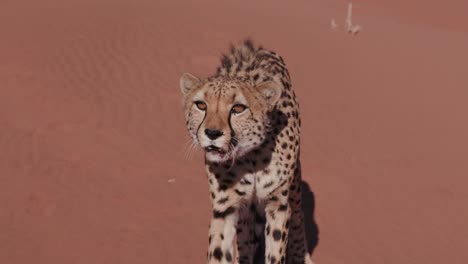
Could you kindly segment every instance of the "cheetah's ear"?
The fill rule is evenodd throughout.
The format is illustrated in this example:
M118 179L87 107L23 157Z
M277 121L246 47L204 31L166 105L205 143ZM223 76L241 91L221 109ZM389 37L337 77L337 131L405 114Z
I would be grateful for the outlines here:
M196 77L193 75L188 73L184 73L181 77L179 83L181 91L184 96L186 95L195 88L197 87L200 82L200 80Z
M263 96L270 106L274 106L277 103L281 96L282 90L281 86L276 83L272 81L266 81L268 82L264 82L257 85L256 88Z

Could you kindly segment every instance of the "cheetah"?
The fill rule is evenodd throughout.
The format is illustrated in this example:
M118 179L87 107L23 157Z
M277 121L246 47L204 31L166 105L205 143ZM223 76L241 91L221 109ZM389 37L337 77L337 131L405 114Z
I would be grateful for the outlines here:
M221 63L214 75L206 78L199 78L186 72L180 79L180 87L183 97L183 105L187 128L194 143L205 151L205 165L211 197L212 213L209 229L207 263L260 263L312 263L306 245L303 211L301 209L301 170L299 156L300 129L301 123L295 94L292 90L290 76L282 57L274 52L253 44L251 40L245 40L241 45L231 46L230 53L222 56Z

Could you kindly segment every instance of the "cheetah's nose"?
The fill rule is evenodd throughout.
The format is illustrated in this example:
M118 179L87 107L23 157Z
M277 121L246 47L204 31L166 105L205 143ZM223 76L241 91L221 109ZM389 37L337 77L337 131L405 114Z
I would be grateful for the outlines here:
M218 138L223 135L223 132L219 130L207 129L205 129L205 133L208 137L209 139L214 140Z

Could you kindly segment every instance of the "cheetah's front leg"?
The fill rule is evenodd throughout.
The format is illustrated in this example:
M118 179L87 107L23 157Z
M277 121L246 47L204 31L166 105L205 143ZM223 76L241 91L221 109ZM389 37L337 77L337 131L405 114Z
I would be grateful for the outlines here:
M254 264L253 261L256 249L255 238L255 206L253 205L241 207L239 219L237 227L237 247L238 251L236 264Z
M229 264L233 263L233 259L234 239L236 232L236 226L238 219L238 209L234 207L228 207L225 211L220 211L214 210L213 216L210 224L209 235L208 264L216 264L220 263L225 264Z
M284 264L286 260L286 256L288 237L288 229L291 212L287 197L280 195L272 195L270 201L266 205L265 210L266 216L265 239L265 251L266 263L277 264Z
M309 252L307 250L307 246L305 228L304 217L301 204L302 203L301 198L301 168L299 160L294 173L294 179L290 188L289 193L289 202L291 206L291 218L289 228L290 230L289 234L288 253L287 264L310 264L314 263L311 261Z

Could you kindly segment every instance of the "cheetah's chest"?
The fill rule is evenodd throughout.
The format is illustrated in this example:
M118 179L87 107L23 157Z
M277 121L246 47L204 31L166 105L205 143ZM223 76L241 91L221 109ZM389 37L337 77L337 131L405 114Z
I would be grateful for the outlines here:
M276 160L276 158L272 158L271 162L261 170L243 175L242 179L238 182L235 189L239 193L245 193L245 199L253 200L257 199L261 201L269 198L273 191L283 184L286 179L286 175L284 175L284 168L282 168Z

